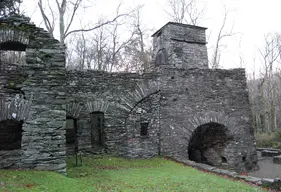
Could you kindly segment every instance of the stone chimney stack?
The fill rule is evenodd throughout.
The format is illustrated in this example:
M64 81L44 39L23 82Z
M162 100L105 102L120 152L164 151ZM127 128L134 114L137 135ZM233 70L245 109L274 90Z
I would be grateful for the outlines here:
M195 68L204 69L208 68L208 57L207 52L205 31L207 28L190 25L184 24L179 23L169 22L156 32L152 35L153 39L153 58L156 67L163 65L173 68L181 68L188 69Z

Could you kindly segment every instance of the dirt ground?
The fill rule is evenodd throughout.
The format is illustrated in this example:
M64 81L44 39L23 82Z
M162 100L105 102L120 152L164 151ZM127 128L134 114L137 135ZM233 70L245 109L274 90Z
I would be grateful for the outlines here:
M267 178L272 179L277 178L281 178L281 165L279 164L274 164L273 162L273 158L271 157L261 157L260 152L258 152L259 161L258 162L259 170L253 172L249 172L248 175L261 178Z

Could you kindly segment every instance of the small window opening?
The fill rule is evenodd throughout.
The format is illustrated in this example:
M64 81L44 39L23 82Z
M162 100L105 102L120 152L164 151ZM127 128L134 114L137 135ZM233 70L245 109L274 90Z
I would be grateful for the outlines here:
M222 163L227 163L227 159L225 157L221 156Z
M12 150L19 149L21 148L22 134L23 131L22 128L23 121L9 120L5 120L0 122L0 150Z
M246 160L246 156L243 156L242 159L243 162L247 161Z
M145 123L141 123L141 131L140 135L143 136L148 136L148 124L150 123L146 122Z

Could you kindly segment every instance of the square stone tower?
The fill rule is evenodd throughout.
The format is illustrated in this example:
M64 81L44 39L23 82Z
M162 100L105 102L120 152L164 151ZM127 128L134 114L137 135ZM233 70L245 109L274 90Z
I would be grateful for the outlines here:
M155 62L156 67L162 65L166 65L177 68L181 68L188 69L195 68L204 69L208 68L208 60L206 43L205 31L207 28L190 25L171 22L169 22L152 35L153 39L153 58Z

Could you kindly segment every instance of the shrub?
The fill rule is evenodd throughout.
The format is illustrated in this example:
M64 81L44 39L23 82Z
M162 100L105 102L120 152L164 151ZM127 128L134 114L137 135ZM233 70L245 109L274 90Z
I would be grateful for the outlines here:
M281 129L277 129L274 133L274 140L281 142Z
M281 131L278 131L274 133L258 133L255 135L256 139L257 147L268 148L272 148L281 149Z

